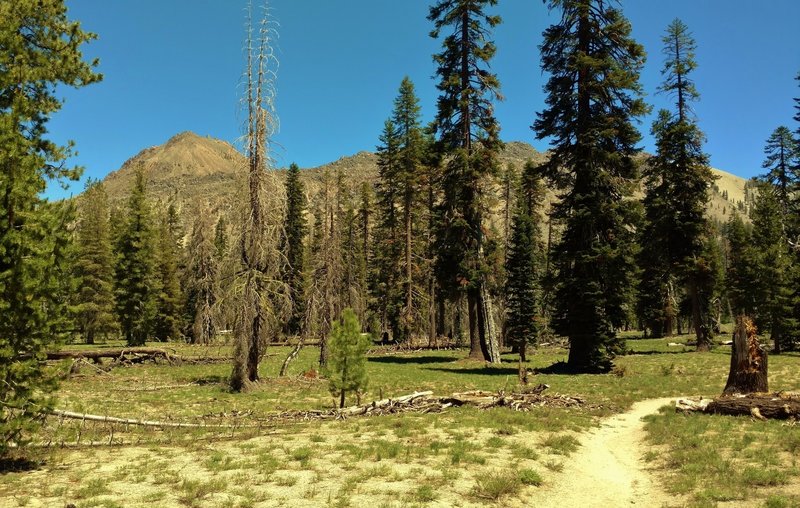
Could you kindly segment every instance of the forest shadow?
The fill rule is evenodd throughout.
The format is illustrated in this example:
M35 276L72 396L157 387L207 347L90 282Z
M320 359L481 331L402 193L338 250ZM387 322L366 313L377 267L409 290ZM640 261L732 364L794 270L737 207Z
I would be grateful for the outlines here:
M666 355L685 354L694 353L694 350L667 351L632 351L626 352L624 356L638 356L661 355Z
M40 469L45 464L41 461L35 461L24 458L4 458L0 460L0 475L19 472L28 472Z
M395 364L399 365L416 364L450 363L455 361L458 359L438 356L378 356L374 357L369 357L367 361L372 362L386 364Z
M452 373L455 374L465 374L491 376L506 376L511 375L518 376L518 368L494 367L455 368L437 367L424 367L424 370Z

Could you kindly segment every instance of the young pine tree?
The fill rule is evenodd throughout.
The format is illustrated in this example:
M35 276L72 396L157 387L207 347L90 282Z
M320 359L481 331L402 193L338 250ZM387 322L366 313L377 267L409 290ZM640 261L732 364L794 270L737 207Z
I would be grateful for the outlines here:
M115 333L118 329L114 308L114 256L112 251L108 200L103 183L90 180L81 198L78 216L79 220L77 228L77 255L74 268L78 279L79 289L75 298L77 322L80 331L83 335L87 344L94 344L97 337Z
M16 0L0 5L0 132L0 302L0 458L24 439L23 433L35 425L37 415L49 405L48 393L55 388L54 379L47 376L42 360L46 351L58 346L64 335L65 296L60 289L68 272L65 262L70 233L67 226L73 219L69 207L50 205L42 195L48 181L79 178L80 168L68 168L63 162L71 155L71 144L62 147L46 138L48 120L63 104L54 94L63 85L79 87L99 81L102 77L94 72L97 62L88 63L83 60L80 47L96 37L82 30L79 23L69 20L62 0Z
M128 203L127 218L122 226L116 249L118 257L115 273L115 290L117 314L123 336L129 346L143 346L153 332L157 310L157 299L160 289L155 248L156 242L152 214L146 195L146 184L143 169L137 168L135 182Z
M305 313L305 298L303 273L304 267L304 240L307 229L305 215L306 201L304 187L300 177L299 167L293 163L289 168L285 185L287 198L286 211L284 222L283 250L286 260L283 277L289 291L291 309L290 317L285 326L285 333L292 336L300 334Z
M433 56L437 66L439 98L437 103L438 109L434 125L440 148L448 158L441 176L442 194L438 269L440 282L447 288L466 294L470 336L470 356L495 363L500 362L494 307L489 292L485 254L486 241L484 216L486 179L497 172L497 157L502 145L499 135L499 126L494 116L493 101L501 98L499 80L488 68L497 48L491 40L492 31L501 21L499 16L486 14L486 8L497 5L497 0L438 0L430 9L428 19L435 24L430 36L437 38L443 35L442 52Z
M570 340L569 366L576 371L592 372L609 370L622 344L615 331L625 321L632 296L635 244L632 232L637 209L630 197L636 182L637 172L633 158L640 136L633 124L634 119L647 112L638 78L645 57L643 48L630 37L631 27L619 9L602 0L550 0L549 7L561 10L561 21L545 30L541 49L543 70L551 75L545 87L547 108L539 115L533 126L539 139L552 138L553 154L546 168L549 177L563 191L561 202L555 206L554 216L565 223L563 235L553 254L557 271L554 322L557 331Z
M341 318L334 322L328 342L329 352L328 361L325 368L325 376L329 381L329 388L332 395L339 398L339 406L344 408L346 393L355 393L360 402L360 397L367 385L366 360L366 353L371 345L371 341L367 335L361 333L361 327L355 313L352 309L348 308L343 311Z

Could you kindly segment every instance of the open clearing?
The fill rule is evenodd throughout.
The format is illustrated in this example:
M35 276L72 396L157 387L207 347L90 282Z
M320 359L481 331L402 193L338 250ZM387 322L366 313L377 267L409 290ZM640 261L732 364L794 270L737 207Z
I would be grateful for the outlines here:
M547 393L580 396L588 403L580 408L541 407L526 413L500 409L455 408L435 415L414 413L323 422L253 423L277 411L331 408L332 401L324 381L302 376L315 365L316 349L304 349L285 380L272 378L288 348L271 348L261 370L266 381L249 394L230 394L224 385L230 368L224 363L173 366L148 364L114 368L105 374L87 365L61 385L58 407L72 411L157 420L235 424L239 428L220 430L139 428L51 418L33 440L50 447L37 448L40 464L27 470L0 472L0 506L143 506L252 507L283 506L657 506L800 506L800 427L741 418L675 414L672 409L657 411L671 396L720 394L727 372L730 351L724 347L699 355L684 346L669 346L667 340L629 340L630 355L618 358L616 373L605 375L536 374L533 382L551 385ZM515 387L517 366L511 354L500 367L464 360L464 351L431 351L391 354L378 350L369 356L370 389L364 400L407 394L417 390L431 390L438 395L467 390L511 390ZM770 389L797 390L800 385L800 355L770 357ZM565 357L566 351L555 347L539 349L531 358L531 368L544 369ZM168 345L184 356L225 357L228 349Z

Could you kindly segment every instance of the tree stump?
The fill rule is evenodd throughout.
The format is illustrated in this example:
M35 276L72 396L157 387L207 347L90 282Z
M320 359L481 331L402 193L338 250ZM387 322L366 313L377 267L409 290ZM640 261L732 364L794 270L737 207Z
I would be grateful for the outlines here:
M764 393L768 391L767 368L767 354L760 344L757 335L757 330L751 319L746 316L738 316L736 322L736 328L734 332L729 377L722 395Z

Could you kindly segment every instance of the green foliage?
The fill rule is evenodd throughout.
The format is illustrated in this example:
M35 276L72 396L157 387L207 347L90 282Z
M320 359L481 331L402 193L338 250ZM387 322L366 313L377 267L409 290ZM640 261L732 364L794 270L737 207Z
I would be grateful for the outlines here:
M79 208L77 232L77 254L74 266L75 273L78 279L78 289L74 301L78 327L88 344L93 344L97 336L107 336L116 332L118 328L114 311L114 294L113 290L114 276L114 256L112 251L108 201L103 184L99 182L90 182L83 194Z
M752 240L755 251L752 257L755 262L756 284L755 290L756 302L755 323L761 331L769 330L777 352L788 349L793 349L800 336L800 324L793 313L800 303L800 297L796 283L798 279L795 257L789 249L782 218L783 218L779 190L766 183L757 195L751 215L753 225Z
M374 241L375 263L373 267L373 286L378 292L373 302L374 311L384 319L384 327L391 329L394 340L402 341L410 335L413 324L420 321L417 316L420 306L419 295L423 294L424 276L419 260L424 258L424 237L415 234L420 228L423 166L426 144L420 123L420 108L413 84L406 76L401 83L393 108L391 119L386 122L379 149L379 180L377 185L378 217Z
M134 187L129 198L127 219L122 227L117 246L118 260L116 268L116 300L118 317L122 333L128 345L135 346L143 345L152 334L157 311L157 299L160 289L156 261L154 229L150 206L146 197L145 177L142 170L138 168Z
M353 310L348 308L344 310L341 318L334 323L328 343L329 353L328 360L324 372L329 381L329 389L332 395L340 397L340 407L344 407L346 392L354 392L359 394L365 390L367 385L366 359L366 353L371 345L369 337L361 334L361 327Z
M183 258L182 236L176 211L174 205L169 205L166 216L161 219L157 232L158 238L156 243L157 251L156 269L158 274L158 291L156 299L156 314L154 322L153 335L158 340L164 342L181 338L181 331L184 327L183 318L183 312L185 305L183 290L180 283Z
M213 339L217 328L214 307L218 299L218 282L219 266L218 251L212 226L212 215L202 210L196 217L192 228L188 250L189 258L185 276L186 298L186 334L191 343L207 344Z
M304 187L300 179L300 169L294 162L289 168L285 185L287 198L283 235L282 250L286 257L286 264L283 275L284 281L288 288L291 301L290 317L286 324L285 332L290 335L300 334L305 313L305 299L303 275L304 265L304 247L303 243L307 230L306 220L304 214L306 203Z
M757 271L756 259L757 253L752 243L751 231L738 214L734 214L727 223L725 233L727 243L728 261L725 277L725 291L735 315L743 314L753 316L758 305L757 298L757 288L759 277Z
M577 371L607 371L623 346L615 331L626 320L632 297L635 245L632 231L639 213L634 201L626 198L632 194L637 176L636 164L633 159L640 136L632 122L647 111L638 79L645 57L643 48L630 37L631 25L613 4L592 0L551 0L549 5L562 11L560 22L545 30L541 52L543 70L551 75L545 87L547 108L538 115L533 127L539 139L551 138L553 146L551 159L545 168L548 177L564 192L561 202L555 206L553 218L564 222L563 236L553 252L557 271L554 323L557 332L570 339L569 366Z
M10 445L22 442L25 433L35 425L38 413L50 403L47 394L55 388L54 380L46 374L41 361L45 352L59 344L66 331L65 293L72 271L65 265L70 239L69 225L73 220L71 206L49 203L40 196L49 181L61 179L77 180L81 169L68 167L63 163L71 154L72 144L60 146L45 138L49 116L60 109L62 102L54 95L57 85L80 87L100 80L101 76L93 71L98 62L83 62L80 46L96 37L82 30L79 23L67 19L66 8L61 0L20 0L0 3L0 88L0 250L0 399L0 456L7 455Z
M506 264L506 303L508 315L506 336L509 343L517 346L521 350L536 343L539 331L537 320L541 317L540 286L542 267L542 248L540 241L539 214L537 210L544 197L544 187L532 164L528 164L526 168L523 184L512 223L512 232Z
M783 221L789 220L790 214L800 212L796 207L797 198L792 194L799 189L800 181L800 149L790 130L784 126L779 126L769 137L764 148L765 160L761 166L768 171L759 178L772 184L777 198L780 203Z
M499 137L499 126L495 118L493 101L501 99L499 79L490 70L489 63L497 49L491 38L492 30L502 21L499 16L486 14L487 8L497 5L497 0L439 0L430 8L428 19L435 24L430 36L442 39L442 51L434 55L439 81L436 88L440 91L433 128L437 139L437 147L446 157L440 180L442 199L438 210L437 261L436 269L440 287L447 293L466 292L468 304L472 310L468 313L472 356L481 356L490 361L498 361L489 341L494 341L490 303L485 299L490 286L487 273L492 269L486 258L488 250L484 212L487 205L485 188L488 178L496 174L498 169L498 154L503 145Z
M665 63L662 73L665 80L659 90L675 98L675 111L661 110L651 129L656 140L657 152L644 171L646 194L643 202L645 210L645 223L640 236L641 250L639 262L642 272L639 288L639 314L646 326L658 337L674 333L674 323L682 294L688 294L698 338L698 347L707 347L710 342L708 321L710 300L703 299L702 295L716 290L702 285L716 281L707 271L715 261L702 257L705 246L710 245L707 236L708 226L705 211L709 198L709 188L714 178L708 163L708 157L702 150L704 136L692 115L690 103L700 97L689 74L697 67L695 60L695 42L685 24L676 18L669 26L663 39Z

